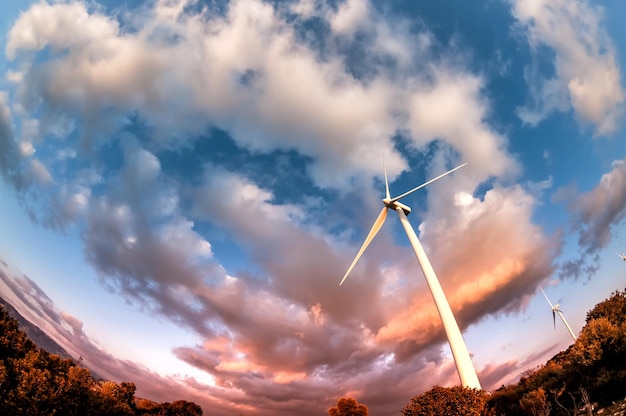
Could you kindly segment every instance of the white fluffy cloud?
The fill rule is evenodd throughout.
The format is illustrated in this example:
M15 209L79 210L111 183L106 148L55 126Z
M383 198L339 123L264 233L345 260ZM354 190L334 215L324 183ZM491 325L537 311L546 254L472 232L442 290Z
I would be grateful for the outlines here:
M375 46L371 52L396 61L403 66L403 76L388 77L385 67L372 63L375 77L365 82L353 77L341 55L329 55L321 60L313 50L298 42L294 30L272 6L255 0L238 0L231 3L225 17L181 14L159 3L147 24L145 19L135 34L122 31L116 21L96 12L90 13L83 3L55 4L38 3L22 15L11 30L5 53L21 63L20 98L27 108L42 102L43 113L60 113L92 126L83 126L85 140L92 140L124 122L123 115L134 110L154 128L153 140L163 146L175 146L188 140L187 134L202 132L210 125L227 130L240 146L264 152L276 149L294 150L313 159L309 172L321 186L343 186L349 177L361 173L378 174L380 154L385 153L390 174L395 175L407 165L393 148L391 137L400 130L415 135L418 146L438 137L448 141L467 159L476 159L476 151L490 154L496 162L487 176L510 170L512 164L503 147L501 138L484 124L485 103L480 94L483 82L457 65L449 65L443 61L426 68L419 61L430 59L428 31L412 34L402 22L388 22L367 13L365 7L348 1L335 12L326 11L325 16L351 33L358 28L356 22L369 28ZM46 46L57 59L41 63L31 57ZM428 110L420 104L435 98L446 101L435 110ZM442 122L439 126L421 127L423 121L433 118ZM456 118L467 121L447 123ZM63 26L63 33L52 30ZM475 140L481 145L466 145Z
M408 127L416 144L422 146L437 138L445 141L460 153L462 161L472 164L471 170L465 170L465 189L474 189L481 182L493 176L503 178L516 176L520 172L516 160L506 152L507 141L503 137L487 125L488 104L482 96L483 81L480 77L469 74L460 74L450 70L443 65L432 69L433 85L414 85L415 90L408 103L409 117Z
M514 17L518 20L526 35L533 54L542 46L546 46L554 52L554 76L547 76L539 71L538 66L528 68L526 74L531 92L531 103L520 109L519 114L524 121L534 125L541 121L552 111L566 111L572 107L578 119L584 124L589 123L595 126L595 134L600 135L610 134L617 130L624 108L625 94L613 45L602 25L602 10L584 0L539 0L533 1L511 0Z
M340 4L336 13L330 16L329 22L332 30L336 33L343 34L347 33L351 35L360 27L362 23L367 22L368 18L368 11L369 3L356 0L349 0Z

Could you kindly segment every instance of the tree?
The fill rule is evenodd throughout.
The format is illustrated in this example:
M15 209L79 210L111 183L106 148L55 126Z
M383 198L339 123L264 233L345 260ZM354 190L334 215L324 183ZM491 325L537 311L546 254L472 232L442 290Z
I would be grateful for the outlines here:
M571 350L571 363L582 376L581 384L588 388L588 395L601 404L605 405L619 399L623 398L623 386L626 382L626 292L615 291L611 297L596 305L587 315L587 322L581 331L579 338Z
M10 317L0 303L0 415L49 416L131 416L152 414L162 416L202 416L202 409L194 403L181 400L160 405L144 400L151 405L137 409L135 395L136 385L131 382L118 383L111 381L96 382L87 368L78 367L81 360L64 359L37 347L19 328L18 321ZM358 416L363 413L353 413Z
M359 404L356 399L348 397L349 398L343 397L338 400L336 407L332 407L328 409L329 416L368 416L368 410L367 406L363 404Z
M439 386L435 386L430 390L418 396L413 397L410 402L402 411L402 416L437 416L444 415L467 416L480 416L485 409L486 401L485 393L483 391L461 386L457 386L448 388Z
M94 396L95 408L95 414L99 415L122 416L130 416L136 414L134 400L135 384L124 382L120 385L113 381L104 381L100 384L99 393Z
M527 393L526 393L520 401L520 406L526 415L533 416L549 416L552 407L550 402L547 399L545 391L541 388Z
M582 329L576 342L566 350L559 352L543 366L524 375L517 384L498 389L490 396L487 405L490 414L498 415L519 416L530 414L545 414L551 406L551 416L563 416L576 414L582 401L589 410L591 398L602 406L623 398L624 394L623 386L626 385L626 291L616 291L607 299L597 304L587 315L586 324Z
M592 310L587 313L586 322L588 323L593 320L603 317L607 318L611 323L619 325L626 321L626 290L622 292L617 291L612 294L611 297L597 304Z
M9 358L19 358L24 357L27 352L37 349L35 345L26 336L18 327L18 321L10 317L0 304L0 360L5 360Z
M183 400L179 400L172 402L173 416L202 416L203 412L201 408L197 404Z

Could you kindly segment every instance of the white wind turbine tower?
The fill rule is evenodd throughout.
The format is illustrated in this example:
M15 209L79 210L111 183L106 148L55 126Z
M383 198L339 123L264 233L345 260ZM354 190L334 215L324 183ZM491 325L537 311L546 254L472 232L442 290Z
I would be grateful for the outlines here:
M381 228L386 218L388 210L391 209L397 212L424 274L439 313L452 353L460 379L462 385L471 388L482 389L464 340L456 320L433 268L414 230L406 217L412 211L409 207L399 202L400 199L459 169L468 163L465 163L428 181L421 185L391 199L387 175L385 168L385 180L386 194L383 200L384 206L351 265L341 281L341 286L367 247Z
M556 329L556 325L555 321L557 312L560 317L574 341L578 340L577 339L577 338L569 325L564 317L563 313L560 309L560 304L553 305L550 301L545 292L541 287L541 290L544 296L551 308L553 317L553 324L555 329Z

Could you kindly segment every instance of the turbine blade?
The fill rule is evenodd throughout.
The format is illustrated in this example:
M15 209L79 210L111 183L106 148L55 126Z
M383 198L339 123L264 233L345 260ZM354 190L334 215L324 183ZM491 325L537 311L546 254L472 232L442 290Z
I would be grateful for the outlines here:
M354 267L361 256L370 243L381 228L385 221L387 214L388 209L385 205L380 213L372 227L362 246L356 256L340 283L341 286L348 276L351 271Z
M406 196L424 187L445 176L455 171L468 164L467 162L454 168L438 176L407 192L399 196L395 197L391 199L391 203L397 201Z
M552 309L554 307L550 301L545 293L545 291L541 288L540 288L546 300Z
M385 181L386 199L390 199L390 194L388 180L386 168L384 160L384 155L383 157L383 164Z

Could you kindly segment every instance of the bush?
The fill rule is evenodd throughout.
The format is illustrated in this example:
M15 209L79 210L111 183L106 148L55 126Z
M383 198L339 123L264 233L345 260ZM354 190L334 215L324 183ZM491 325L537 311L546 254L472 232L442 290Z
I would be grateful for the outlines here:
M468 416L480 416L485 409L486 399L484 391L460 386L457 386L448 388L439 386L435 386L430 390L421 395L413 397L410 402L402 411L402 416L438 416L445 415Z

